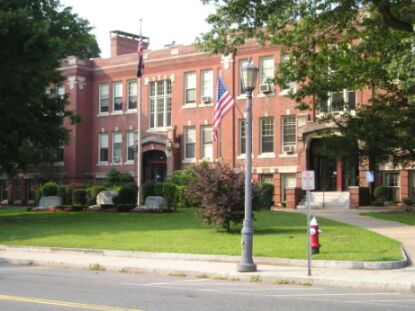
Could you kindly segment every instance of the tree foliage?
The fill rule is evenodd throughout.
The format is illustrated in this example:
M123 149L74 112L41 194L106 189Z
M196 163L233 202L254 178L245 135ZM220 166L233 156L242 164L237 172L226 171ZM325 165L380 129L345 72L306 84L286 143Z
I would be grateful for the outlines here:
M0 65L0 130L2 134L0 138L0 169L10 174L15 173L18 169L25 168L29 162L35 162L41 160L38 152L56 149L69 140L68 130L63 128L63 118L69 117L75 122L76 114L70 111L65 111L66 98L60 97L53 93L47 94L46 89L62 83L61 73L58 69L63 58L72 55L88 58L99 55L99 49L94 36L90 34L91 27L87 20L83 19L72 13L71 8L65 8L61 6L58 0L2 0L0 4L0 40L3 44L0 50L0 57L2 61Z
M206 224L214 223L218 227L225 228L229 233L231 224L241 223L244 217L244 184L245 176L243 171L237 171L228 165L219 163L211 165L203 162L202 164L193 166L193 171L196 177L188 186L187 193L188 198L191 202L200 207L199 213L203 218ZM257 185L253 185L253 208L258 210L259 204L260 189Z
M341 157L343 153L353 153L370 158L370 162L377 163L392 158L397 162L406 162L415 159L414 121L415 105L415 3L411 0L298 0L294 1L272 0L267 1L239 0L204 0L203 2L215 2L218 10L207 18L213 29L198 39L199 47L212 53L232 53L248 39L255 39L261 44L269 44L282 47L282 53L290 56L277 66L275 81L279 86L288 81L297 81L297 90L290 95L301 109L312 109L317 111L328 101L330 92L367 89L373 94L368 106L360 107L355 116L346 114L341 118L334 114L328 114L324 121L335 121L339 127L340 132L351 137L341 139L331 131L325 134L327 141L332 138L331 144L337 145L337 157Z

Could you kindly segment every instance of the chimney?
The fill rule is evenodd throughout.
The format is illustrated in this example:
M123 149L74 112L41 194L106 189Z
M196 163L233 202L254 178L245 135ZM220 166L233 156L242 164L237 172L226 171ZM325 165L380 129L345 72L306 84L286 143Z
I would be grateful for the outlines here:
M127 54L134 53L138 52L137 51L138 42L141 38L144 42L144 49L147 49L149 44L149 38L142 36L129 33L117 30L110 32L111 40L111 57Z

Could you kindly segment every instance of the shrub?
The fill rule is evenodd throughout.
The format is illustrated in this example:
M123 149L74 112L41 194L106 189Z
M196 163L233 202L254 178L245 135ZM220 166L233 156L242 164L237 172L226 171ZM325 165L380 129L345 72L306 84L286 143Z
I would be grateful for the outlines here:
M179 208L185 208L190 207L190 205L186 197L187 186L180 186L176 185L176 190L175 197L176 207Z
M176 208L176 185L172 183L168 182L164 182L163 184L162 182L162 195L164 199L165 204L165 208L169 210L175 210Z
M124 185L120 190L117 196L116 195L113 199L114 204L118 205L121 204L136 204L137 200L137 187L134 185Z
M214 223L219 227L225 228L229 233L231 222L235 224L241 223L244 217L244 183L245 177L243 171L237 171L228 165L219 163L210 165L202 164L194 166L194 170L196 177L188 187L187 196L191 202L202 208L198 210L198 214L202 216L206 224ZM253 197L258 196L258 187L253 187Z
M106 187L102 185L95 185L91 187L90 204L94 205L95 203L96 205L96 198L98 194L102 191L106 190Z
M57 195L62 198L62 201L64 205L67 200L66 197L66 189L65 185L58 185Z
M112 167L106 175L107 181L107 185L110 187L116 185L122 185L129 184L134 182L134 180L133 176L129 173L122 173L119 171L114 167Z
M75 205L85 205L87 202L87 198L85 189L74 189L72 195L72 204Z
M193 166L189 166L186 168L187 169L174 171L172 175L167 178L167 181L174 184L178 186L186 186L190 184L196 177L196 175L193 169Z
M156 182L154 181L147 181L143 183L141 191L142 200L144 201L148 196L154 196L155 194L155 186Z
M116 208L117 212L129 212L135 208L136 206L136 204L120 204L116 205Z
M375 200L386 200L387 196L387 189L383 186L378 186L374 188L373 195Z
M156 181L154 185L154 195L159 196L163 196L163 188L164 182L158 182Z
M42 186L42 196L57 196L58 194L58 184L57 184L53 182L48 182L43 185Z
M260 202L261 208L267 209L271 208L274 203L273 199L274 195L274 185L270 183L264 183L261 185L261 189Z
M72 199L73 191L73 187L70 185L66 185L65 188L65 195L66 201L63 203L66 205L72 205Z

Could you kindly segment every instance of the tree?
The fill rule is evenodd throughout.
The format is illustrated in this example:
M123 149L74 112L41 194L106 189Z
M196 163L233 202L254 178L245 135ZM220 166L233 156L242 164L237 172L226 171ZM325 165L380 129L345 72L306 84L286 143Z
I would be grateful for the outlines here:
M244 184L245 176L243 171L238 171L226 164L218 163L211 165L203 162L202 164L193 166L193 171L196 178L188 185L187 194L189 201L200 207L199 213L203 218L206 224L215 223L217 227L225 228L230 233L231 223L237 224L242 222L244 215ZM259 209L260 188L254 184L253 187L253 209Z
M99 49L94 36L89 33L91 29L89 22L72 13L71 8L63 8L58 0L2 0L0 4L0 41L3 42L0 54L2 61L0 65L0 130L2 134L0 138L0 170L12 175L21 169L25 169L28 163L33 163L41 160L40 153L58 148L69 140L69 131L63 127L63 120L66 116L75 122L79 119L74 111L65 111L66 98L45 91L52 86L61 84L63 79L59 70L60 60L71 55L87 58L99 55Z
M297 89L289 95L298 102L298 108L317 110L323 108L329 97L330 92L338 92L346 89L350 90L369 89L373 93L369 105L357 110L357 116L329 114L323 121L334 121L338 126L338 131L349 137L338 137L332 130L324 133L327 143L338 145L336 157L353 153L368 159L372 166L389 159L399 162L415 161L414 119L415 107L415 3L411 0L308 0L286 1L279 0L261 1L239 0L204 0L216 3L218 11L208 17L208 21L212 26L212 30L199 38L198 43L201 48L212 53L231 53L248 39L254 38L261 44L280 45L283 53L289 55L277 68L275 82L281 85L288 81L297 81ZM337 105L346 105L340 101Z

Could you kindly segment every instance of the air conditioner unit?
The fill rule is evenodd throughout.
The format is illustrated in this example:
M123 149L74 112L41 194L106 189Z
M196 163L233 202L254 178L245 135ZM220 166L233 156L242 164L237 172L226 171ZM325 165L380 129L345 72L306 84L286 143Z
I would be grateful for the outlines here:
M121 157L119 156L113 156L113 161L114 163L118 163L121 162Z
M204 104L211 103L211 97L209 96L202 96L202 101Z
M289 154L291 154L295 152L295 146L293 145L287 145L283 146L283 152Z
M266 83L268 84L261 84L260 87L260 92L263 93L270 93L272 92L272 88L270 84Z

